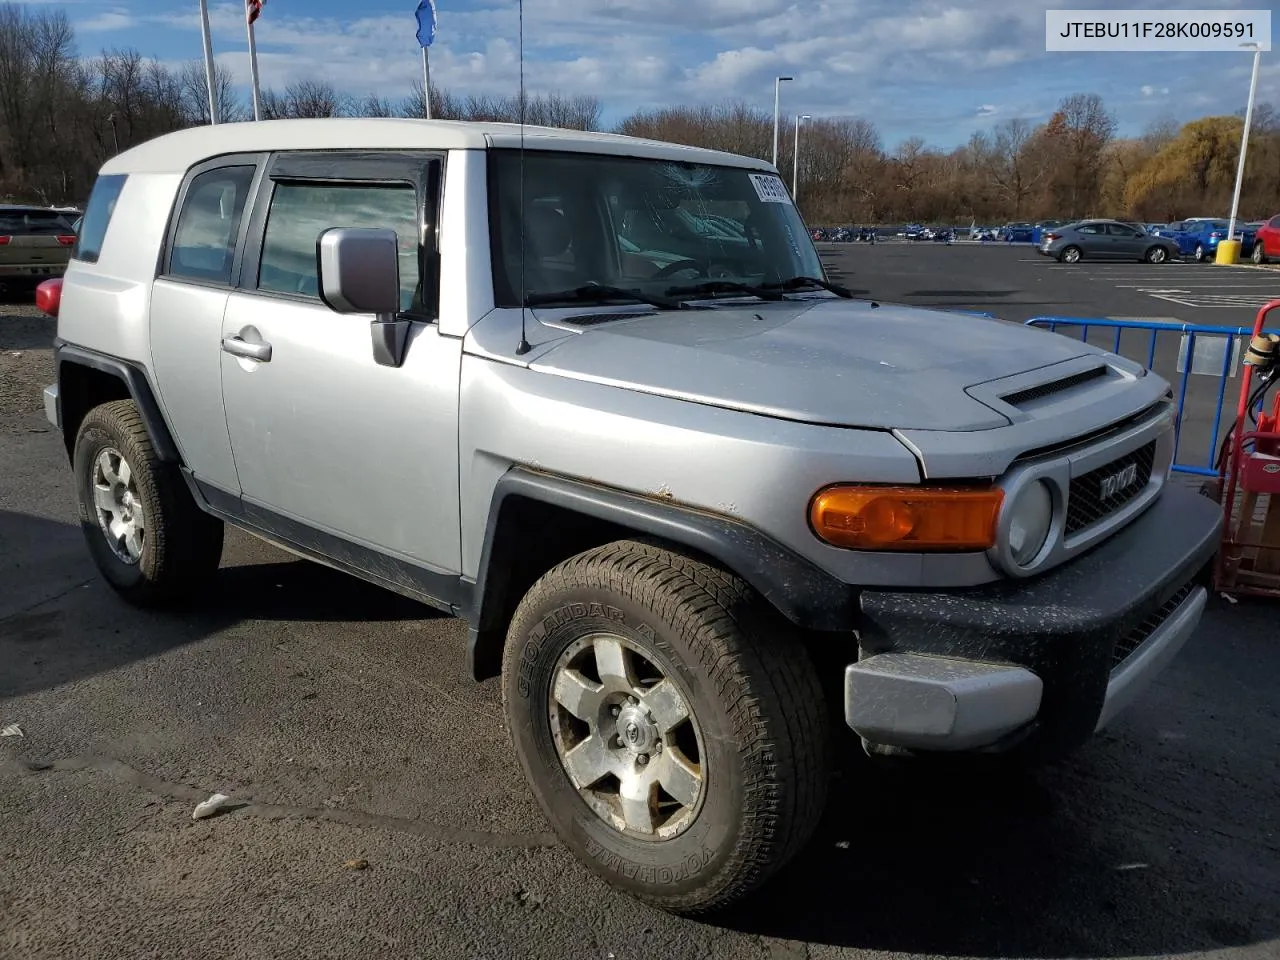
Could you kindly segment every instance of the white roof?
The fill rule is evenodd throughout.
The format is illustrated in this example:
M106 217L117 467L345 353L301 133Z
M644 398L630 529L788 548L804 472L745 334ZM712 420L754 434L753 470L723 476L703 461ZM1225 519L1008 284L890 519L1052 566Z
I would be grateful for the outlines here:
M287 150L328 149L425 150L511 148L521 145L521 128L519 124L388 118L332 118L277 120L200 126L164 135L130 149L108 160L100 171L104 174L151 173L182 173L197 164L220 155ZM584 152L725 165L769 171L775 170L769 162L722 152L606 133L524 126L524 144L527 149Z

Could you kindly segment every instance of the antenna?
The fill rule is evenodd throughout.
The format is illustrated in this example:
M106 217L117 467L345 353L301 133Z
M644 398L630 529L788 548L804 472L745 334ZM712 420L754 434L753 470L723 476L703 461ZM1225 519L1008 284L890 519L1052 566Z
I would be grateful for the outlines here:
M525 188L525 131L526 103L523 56L523 0L519 0L519 117L520 131L519 198L520 248L520 270L521 288L520 301L521 335L515 354L522 356L532 350L527 338L526 318L527 310L525 303L527 298L526 285Z

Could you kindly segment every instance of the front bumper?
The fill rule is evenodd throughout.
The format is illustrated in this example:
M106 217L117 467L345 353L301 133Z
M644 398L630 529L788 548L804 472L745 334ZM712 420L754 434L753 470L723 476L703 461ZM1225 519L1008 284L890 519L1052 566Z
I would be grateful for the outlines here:
M1221 537L1221 507L1193 491L1168 488L1156 503L1121 532L1075 560L1034 580L943 593L864 591L859 661L846 668L844 694L846 723L869 743L931 751L1020 749L1053 755L1071 750L1114 719L1166 667L1196 629L1207 599L1208 572Z

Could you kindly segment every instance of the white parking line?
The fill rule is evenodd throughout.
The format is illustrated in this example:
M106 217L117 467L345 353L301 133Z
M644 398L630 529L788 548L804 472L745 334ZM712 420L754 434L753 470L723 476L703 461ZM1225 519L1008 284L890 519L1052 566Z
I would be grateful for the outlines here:
M1184 294L1177 297L1165 294L1149 293L1148 295L1154 298L1198 309L1224 309L1259 308L1267 303L1280 298L1276 295L1260 296L1234 295L1229 294L1215 295Z

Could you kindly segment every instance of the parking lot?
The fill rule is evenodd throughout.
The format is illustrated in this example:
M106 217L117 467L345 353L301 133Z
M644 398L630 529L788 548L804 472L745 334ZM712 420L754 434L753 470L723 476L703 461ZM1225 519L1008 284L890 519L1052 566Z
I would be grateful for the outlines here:
M216 588L202 608L181 614L140 613L121 604L95 575L80 535L65 454L40 412L39 385L50 381L53 325L28 306L0 303L0 726L18 723L24 736L0 738L0 834L8 855L0 877L0 957L185 957L676 958L1093 957L1216 956L1262 960L1280 953L1280 629L1280 604L1215 599L1196 638L1158 683L1110 730L1064 764L1027 774L949 767L873 775L854 762L840 770L824 824L809 852L755 899L712 921L692 922L653 911L603 886L555 843L522 780L508 745L496 682L476 686L463 676L464 625L233 533ZM1176 319L1182 322L1248 324L1259 304L1280 295L1280 271L1185 264L1054 264L1026 248L889 243L823 247L833 275L865 297L992 313L1016 323L1041 315ZM208 821L192 821L192 806L217 791L232 796L234 809ZM1177 362L1177 344L1161 345L1158 366ZM1193 401L1206 424L1204 389L1201 377Z

